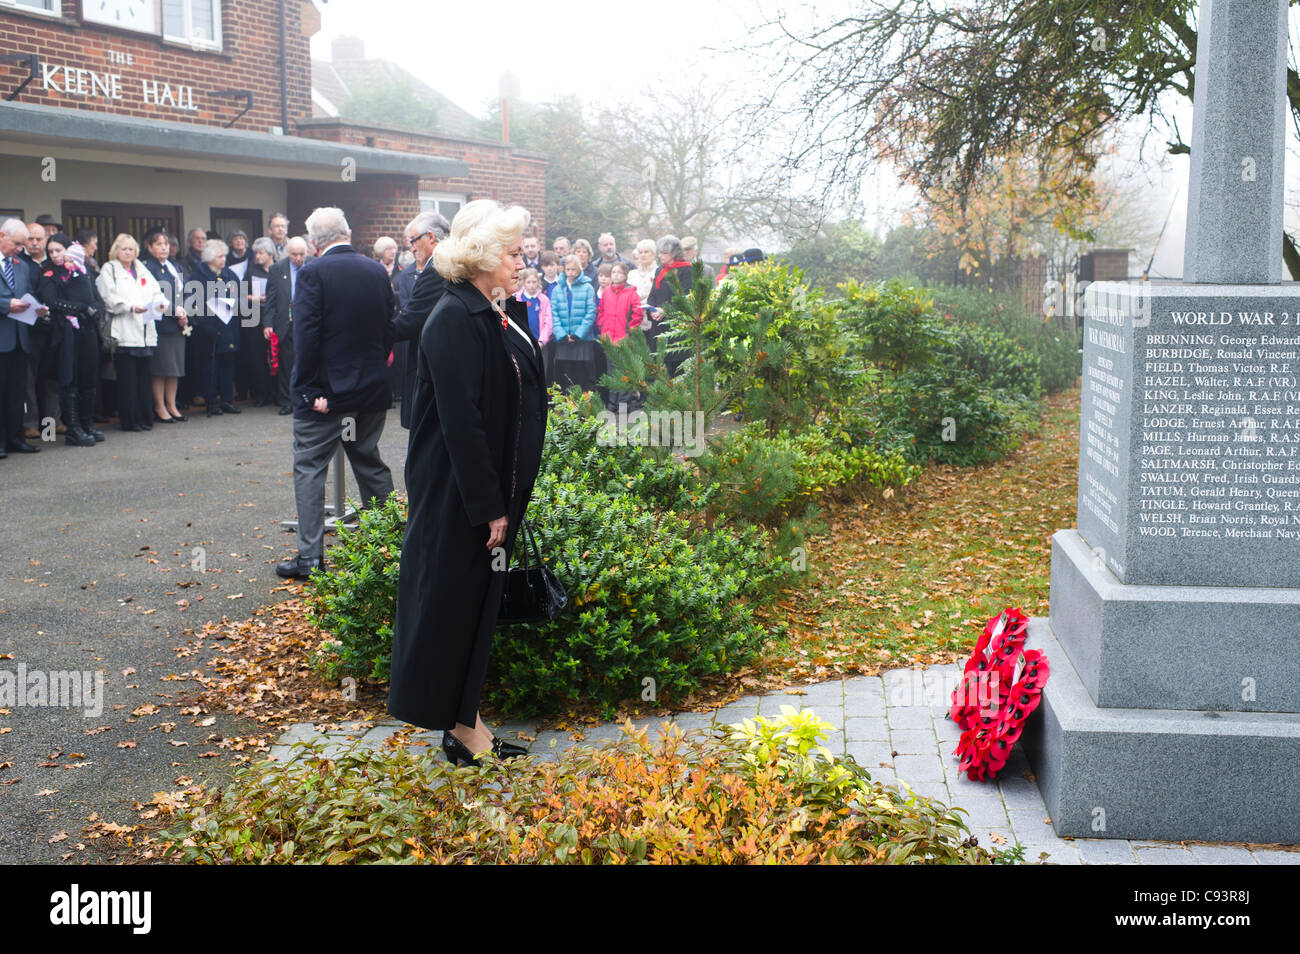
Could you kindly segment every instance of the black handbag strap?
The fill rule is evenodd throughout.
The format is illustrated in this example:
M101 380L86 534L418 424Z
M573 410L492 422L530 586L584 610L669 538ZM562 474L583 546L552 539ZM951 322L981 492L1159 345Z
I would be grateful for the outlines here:
M528 569L533 566L542 567L543 565L532 528L528 521L525 517L521 522L520 532L524 537L525 547L521 568Z

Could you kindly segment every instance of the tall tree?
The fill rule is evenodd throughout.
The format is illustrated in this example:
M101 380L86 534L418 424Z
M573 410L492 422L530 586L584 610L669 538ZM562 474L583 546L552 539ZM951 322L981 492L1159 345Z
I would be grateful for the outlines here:
M601 110L590 129L626 217L640 236L694 234L701 242L783 237L798 229L809 219L807 206L769 171L773 160L759 138L746 135L723 88L692 86L678 94Z
M1050 145L1074 158L1080 183L1091 175L1096 143L1120 124L1136 117L1146 120L1148 131L1167 137L1172 154L1190 150L1169 109L1175 97L1193 98L1196 39L1195 0L971 0L960 6L941 0L862 0L856 13L807 30L790 29L782 16L770 21L762 49L777 52L774 92L762 102L761 112L795 117L799 128L787 161L791 168L816 167L828 189L855 187L872 163L885 159L898 163L905 178L921 184L940 183L964 196L976 190L980 172L1008 157ZM1300 128L1300 73L1288 70L1288 95L1293 118ZM1283 233L1283 252L1293 277L1300 278L1300 254L1292 237Z
M566 97L555 102L542 105L515 102L510 105L510 140L514 146L546 155L548 162L546 180L547 200L546 219L551 236L584 237L593 242L598 235L607 231L619 238L623 246L632 233L622 200L613 188L603 156L584 116L582 103L575 97ZM499 101L492 106L481 128L484 138L498 138L501 130Z

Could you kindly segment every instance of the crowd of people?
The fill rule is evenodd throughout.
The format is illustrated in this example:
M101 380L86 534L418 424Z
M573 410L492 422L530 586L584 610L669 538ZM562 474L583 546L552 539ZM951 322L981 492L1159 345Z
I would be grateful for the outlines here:
M207 416L242 413L235 400L250 400L259 407L275 401L284 415L290 412L292 282L309 253L306 239L288 237L289 218L278 213L268 222L268 234L252 241L239 229L222 240L199 228L190 229L183 249L178 238L156 228L138 237L119 233L101 259L96 231L86 228L70 236L52 216L44 215L29 223L10 218L0 225L0 456L40 451L35 439L49 439L49 427L72 446L90 447L106 438L96 424L116 422L123 432L188 421L187 410L199 406Z
M289 218L279 212L269 218L266 234L252 240L240 229L220 238L196 226L181 240L158 228L138 237L120 233L101 260L96 232L86 228L71 236L48 214L28 223L11 218L0 224L0 453L36 453L56 432L69 446L92 447L106 438L98 423L136 432L186 422L197 407L207 416L242 413L237 402L278 406L280 415L292 414L293 316L299 270L318 254L309 235L289 236ZM530 329L542 348L546 382L595 390L605 364L601 341L620 343L633 328L643 331L652 348L665 325L665 306L678 290L689 290L699 248L693 237L638 241L631 259L619 253L614 235L605 233L595 242L558 236L546 252L535 234L523 239L524 268L516 299L526 307ZM369 252L383 267L394 293L395 346L389 358L391 388L407 427L418 336L444 285L427 263L451 227L439 214L428 211L410 222L401 238L381 236ZM610 408L637 401L635 392L602 392ZM727 265L754 260L753 252L728 251Z
M122 431L138 431L185 421L188 405L199 402L208 415L239 413L238 397L291 414L297 553L275 567L280 577L303 580L324 566L324 486L328 465L341 448L355 473L362 506L373 507L393 491L393 479L378 447L395 395L400 395L402 425L410 430L406 461L408 508L394 625L389 712L418 726L444 730L443 751L454 764L474 764L489 750L501 759L522 756L525 750L494 737L477 711L495 628L505 603L515 615L557 612L563 601L553 592L547 607L520 604L518 591L506 600L507 564L539 475L549 404L546 386L580 371L579 353L622 341L638 328L653 342L667 325L669 301L692 285L695 242L673 236L638 243L632 261L620 255L612 235L599 236L597 258L587 240L560 238L544 253L525 209L479 200L465 204L451 224L435 212L422 212L408 224L401 239L381 238L368 250L357 250L343 209L322 206L306 217L306 235L289 238L287 218L276 215L265 235L252 241L240 231L221 239L192 229L183 247L163 231L116 236L100 265L93 232L69 236L56 222L0 222L0 423L7 452L35 453L30 437L47 437L49 400L57 400L69 445L91 447L105 438L94 417L114 409ZM37 415L37 433L25 432L24 407Z

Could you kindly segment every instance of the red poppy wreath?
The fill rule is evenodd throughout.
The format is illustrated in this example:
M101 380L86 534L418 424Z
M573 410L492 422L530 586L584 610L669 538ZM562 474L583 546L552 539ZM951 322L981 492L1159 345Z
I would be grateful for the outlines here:
M1015 743L1021 736L1026 718L1039 706L1042 690L1050 673L1049 663L1040 650L1024 650L1028 619L1019 608L1008 608L987 622L954 693L950 716L962 730L958 747L953 751L959 758L959 771L965 771L972 780L992 779L1003 769Z

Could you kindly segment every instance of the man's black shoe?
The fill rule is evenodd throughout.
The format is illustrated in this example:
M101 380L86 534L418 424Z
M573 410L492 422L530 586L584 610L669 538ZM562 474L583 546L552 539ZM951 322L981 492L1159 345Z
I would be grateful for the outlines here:
M278 414L282 416L292 414L292 406L281 406L279 409Z
M11 441L6 446L6 451L12 453L18 453L31 454L38 453L40 449L24 441Z
M296 557L277 564L276 570L277 575L284 578L299 579L307 580L313 568L324 568L321 559L311 559Z
M267 402L265 398L259 397L253 401L254 407L259 408L264 407Z
M237 414L241 413L241 409L228 402L223 401L218 405L222 411L227 414Z

